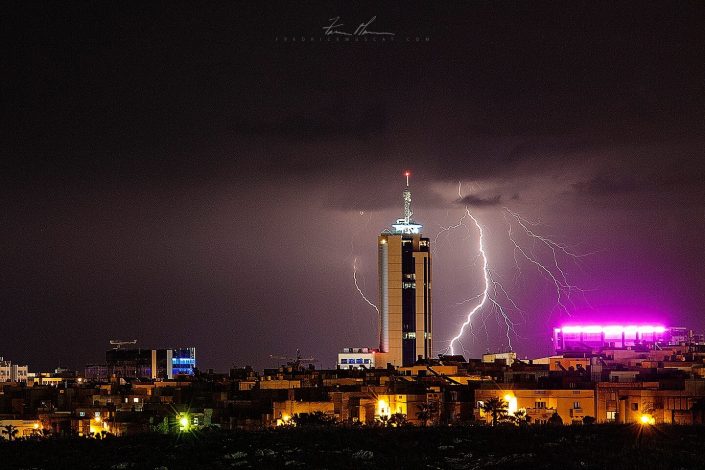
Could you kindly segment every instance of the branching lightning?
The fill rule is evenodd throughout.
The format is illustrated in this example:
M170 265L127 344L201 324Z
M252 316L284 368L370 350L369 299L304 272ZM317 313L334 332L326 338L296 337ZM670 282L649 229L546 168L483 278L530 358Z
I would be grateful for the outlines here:
M485 307L489 306L498 313L506 328L506 335L510 351L512 347L511 335L515 324L510 318L509 309L498 300L500 295L508 300L513 309L521 312L502 284L493 277L493 273L489 266L488 256L485 248L484 229L466 205L463 215L456 224L446 227L442 227L435 240L443 233L453 230L462 226L467 226L467 219L471 220L479 236L478 257L482 262L482 269L484 286L482 292L459 303L464 304L479 300L475 306L469 311L457 334L451 339L447 351L454 355L456 351L456 342L464 350L461 340L467 328L471 330L473 317ZM458 184L458 196L462 201L462 183Z
M463 335L465 330L470 324L473 315L485 305L489 297L489 290L491 281L489 273L487 257L484 250L483 230L476 218L472 215L466 206L465 211L458 224L445 229L444 231L459 227L463 224L466 217L471 218L479 233L479 250L482 260L483 266L484 288L482 294L479 295L480 299L478 303L468 314L465 321L461 326L457 335L451 339L449 347L450 354L455 354L454 343L458 342ZM478 299L478 296L473 297Z
M576 254L567 246L556 242L535 232L535 227L540 224L531 222L515 212L505 207L502 212L507 226L508 238L513 248L513 253L516 269L515 279L522 276L522 258L535 267L555 287L556 297L556 306L570 316L569 306L574 306L571 296L576 291L584 295L584 290L570 283L566 272L561 266L560 257L566 257L577 263L580 259L590 254ZM512 349L512 335L516 336L514 329L516 322L512 320L512 312L517 312L523 316L523 311L512 298L503 284L497 279L498 275L491 269L485 242L485 230L466 205L463 215L456 224L441 228L436 240L442 234L465 225L470 230L472 224L479 236L478 257L482 261L483 285L482 292L458 303L462 305L473 302L477 302L467 314L457 333L450 341L447 351L455 355L458 346L465 351L461 340L468 330L472 333L473 320L483 311L494 311L500 324L505 330L509 348ZM529 249L521 245L513 228L515 225L534 244ZM537 245L547 249L552 262L542 263L536 249ZM462 182L458 184L458 196L462 201ZM487 332L487 314L481 321Z
M539 225L529 221L504 206L504 216L508 229L508 237L514 248L514 259L520 276L521 270L517 256L517 252L531 264L535 266L544 277L554 285L556 293L556 305L566 314L571 315L566 302L575 307L571 295L577 291L584 295L585 291L577 286L570 284L565 271L561 268L558 257L560 253L576 262L581 258L591 254L577 254L569 251L568 247L536 233L529 226ZM553 262L549 264L542 263L538 258L533 249L528 252L517 241L512 230L512 220L516 221L527 237L547 248L550 252Z

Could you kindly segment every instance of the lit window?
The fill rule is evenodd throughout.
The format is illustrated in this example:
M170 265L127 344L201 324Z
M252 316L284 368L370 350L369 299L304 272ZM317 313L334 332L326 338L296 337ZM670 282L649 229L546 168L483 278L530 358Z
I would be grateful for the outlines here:
M367 364L371 363L370 362L370 360L368 359L364 359L364 363Z
M358 358L357 360L356 358L356 363L358 364L362 364L363 362L364 361L360 358Z
M348 360L344 358L342 359L341 360L341 364L348 364Z
M135 397L134 396L133 401L134 403L138 403L139 402L139 398Z

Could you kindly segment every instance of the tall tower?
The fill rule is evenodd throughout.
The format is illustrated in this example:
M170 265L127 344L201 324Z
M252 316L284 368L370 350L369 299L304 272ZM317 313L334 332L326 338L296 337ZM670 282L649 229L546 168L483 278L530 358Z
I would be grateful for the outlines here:
M429 359L432 355L431 277L431 264L430 241L420 233L422 226L413 220L411 206L411 191L409 185L409 171L405 172L406 186L403 192L404 216L392 224L393 230L384 232L378 236L378 267L380 310L380 350L387 362L397 366L411 366L419 356Z

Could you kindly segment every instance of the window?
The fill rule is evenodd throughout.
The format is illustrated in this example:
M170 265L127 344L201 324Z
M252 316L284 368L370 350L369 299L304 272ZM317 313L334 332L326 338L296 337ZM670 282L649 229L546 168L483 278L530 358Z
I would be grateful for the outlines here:
M370 362L370 359L364 359L364 363L367 364L371 363Z
M139 398L135 397L134 396L133 401L134 403L138 403L139 402Z
M575 401L573 404L573 408L575 409L579 409L581 408L580 403L579 401Z
M80 411L79 414L80 417L84 417L85 416L85 412L84 411Z
M539 402L535 402L535 408L540 409L545 409L546 407L546 402L540 401Z
M606 419L609 423L610 422L616 421L616 411L607 411L606 414Z
M634 411L638 411L639 408L638 403L632 403L631 405L631 409Z
M356 363L358 364L362 364L363 362L364 361L360 358L358 358L357 360L356 358Z
M341 359L340 363L343 364L348 364L348 360L344 358L342 359Z

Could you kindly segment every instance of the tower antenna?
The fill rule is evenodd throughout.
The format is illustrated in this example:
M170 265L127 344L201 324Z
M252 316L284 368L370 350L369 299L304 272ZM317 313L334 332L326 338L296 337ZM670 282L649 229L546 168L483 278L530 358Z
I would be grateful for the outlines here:
M403 191L404 210L402 218L397 219L395 224L392 224L395 233L403 233L418 234L423 226L415 222L412 217L413 213L411 206L412 196L410 186L410 180L411 172L408 170L404 170L403 175L406 179L406 186Z
M406 187L403 192L404 206L404 222L406 226L410 224L413 213L411 209L411 192L409 186L409 179L410 173L408 170L404 172L406 179Z

